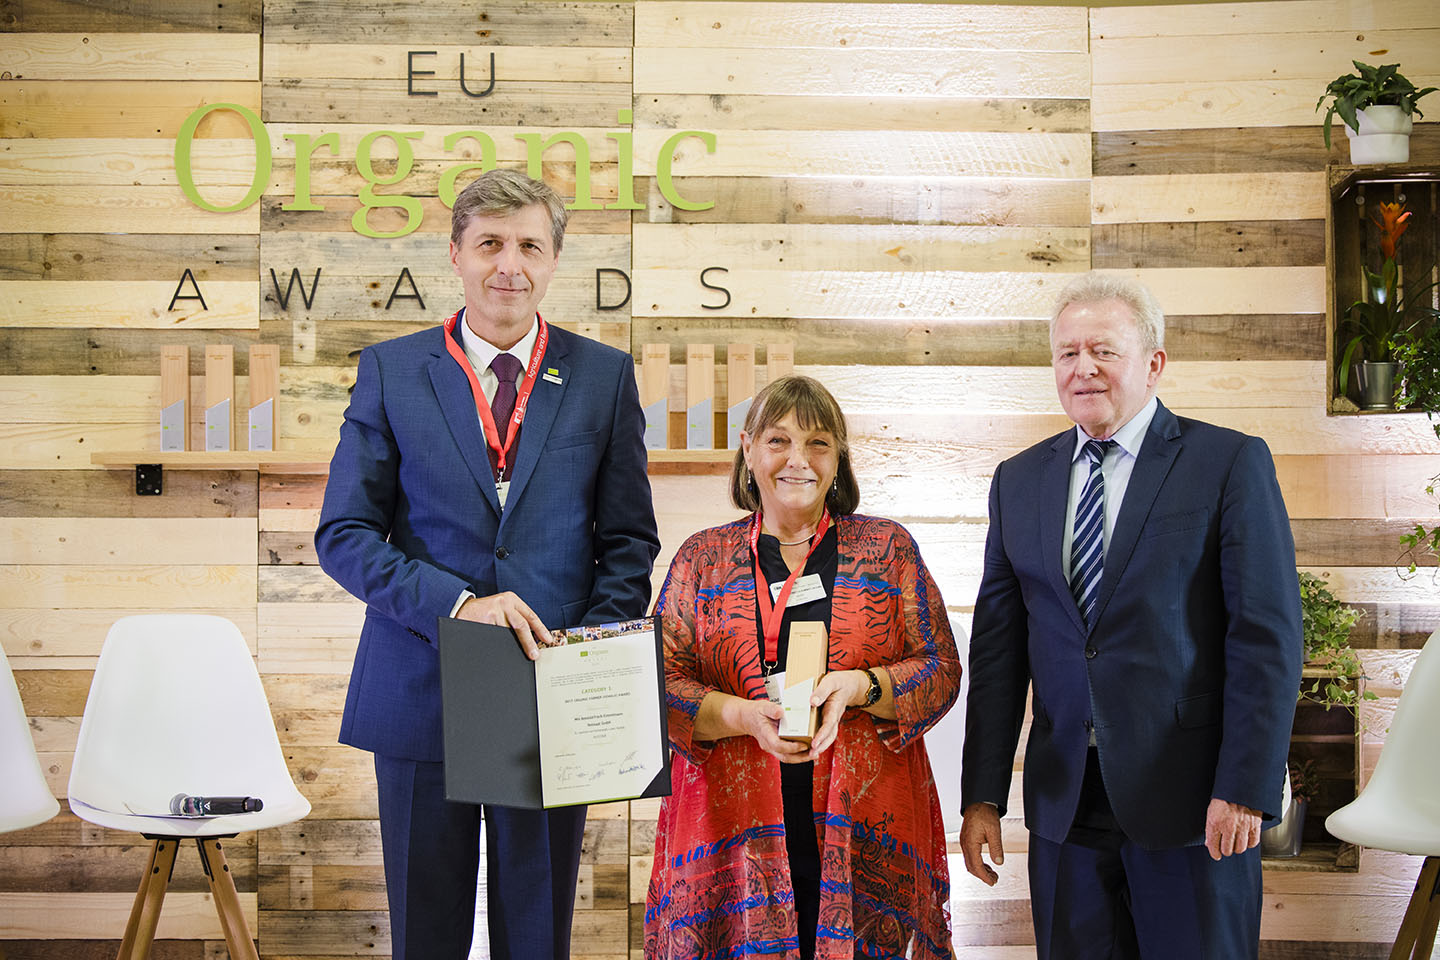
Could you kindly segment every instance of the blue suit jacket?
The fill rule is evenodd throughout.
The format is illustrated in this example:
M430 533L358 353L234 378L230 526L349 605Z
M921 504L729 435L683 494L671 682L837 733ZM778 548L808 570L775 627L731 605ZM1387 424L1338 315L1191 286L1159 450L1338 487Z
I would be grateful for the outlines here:
M642 416L630 355L552 326L541 372L554 369L560 382L536 381L519 437L506 509L499 508L483 433L467 378L445 346L441 326L375 345L363 351L330 473L315 541L321 568L367 606L340 732L340 742L394 757L436 762L443 757L436 627L466 588L481 596L512 590L552 629L643 616L649 601L651 568L659 546L646 468Z
M1203 843L1206 807L1213 796L1277 815L1302 660L1299 594L1292 536L1268 448L1261 439L1174 415L1160 405L1142 445L1108 547L1093 626L1087 631L1062 573L1061 550L1075 432L1070 430L1001 463L992 481L984 573L974 616L961 802L993 801L1004 811L1028 685L1033 682L1032 726L1023 765L1026 825L1043 838L1062 843L1075 817L1091 723L1094 727L1103 779L1118 823L1128 837L1149 849Z

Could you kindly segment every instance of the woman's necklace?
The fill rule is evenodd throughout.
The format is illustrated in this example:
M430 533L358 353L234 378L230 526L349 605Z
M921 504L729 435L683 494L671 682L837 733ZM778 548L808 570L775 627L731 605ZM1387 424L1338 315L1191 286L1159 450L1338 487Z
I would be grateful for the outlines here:
M810 542L813 538L813 534L798 540L788 542L784 541L779 541L777 537L777 543L782 546L791 546L798 545Z

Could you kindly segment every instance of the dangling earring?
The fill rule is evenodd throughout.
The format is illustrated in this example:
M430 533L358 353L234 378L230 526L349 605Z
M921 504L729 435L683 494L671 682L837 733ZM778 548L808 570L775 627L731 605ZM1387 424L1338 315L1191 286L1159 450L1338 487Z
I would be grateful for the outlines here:
M749 469L747 464L742 464L742 471L744 478L744 483L745 487L751 496L758 498L758 489L753 474Z

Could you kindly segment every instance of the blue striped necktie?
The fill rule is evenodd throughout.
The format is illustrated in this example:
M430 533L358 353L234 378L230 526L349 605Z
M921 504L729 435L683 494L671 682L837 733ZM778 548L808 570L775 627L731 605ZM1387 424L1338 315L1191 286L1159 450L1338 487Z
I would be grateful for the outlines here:
M1103 573L1104 551L1103 535L1105 510L1104 479L1101 467L1106 455L1117 443L1112 440L1101 441L1090 440L1084 444L1082 452L1089 462L1090 469L1087 481L1075 511L1074 530L1071 547L1070 586L1081 615L1088 627L1098 596L1098 587Z

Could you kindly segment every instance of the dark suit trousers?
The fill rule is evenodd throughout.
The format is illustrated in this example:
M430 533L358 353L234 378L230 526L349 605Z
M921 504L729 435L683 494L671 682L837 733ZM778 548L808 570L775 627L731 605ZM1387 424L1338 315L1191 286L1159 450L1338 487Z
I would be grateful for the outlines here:
M1028 861L1038 960L1255 960L1258 954L1262 897L1259 848L1214 862L1203 845L1149 851L1130 841L1117 826L1102 783L1095 748L1090 749L1076 820L1063 844L1031 834Z
M394 960L465 960L473 938L482 806L445 801L443 765L375 755L381 830ZM573 906L586 807L571 807L543 812L488 805L483 808L487 846L487 919L492 960L568 960Z

